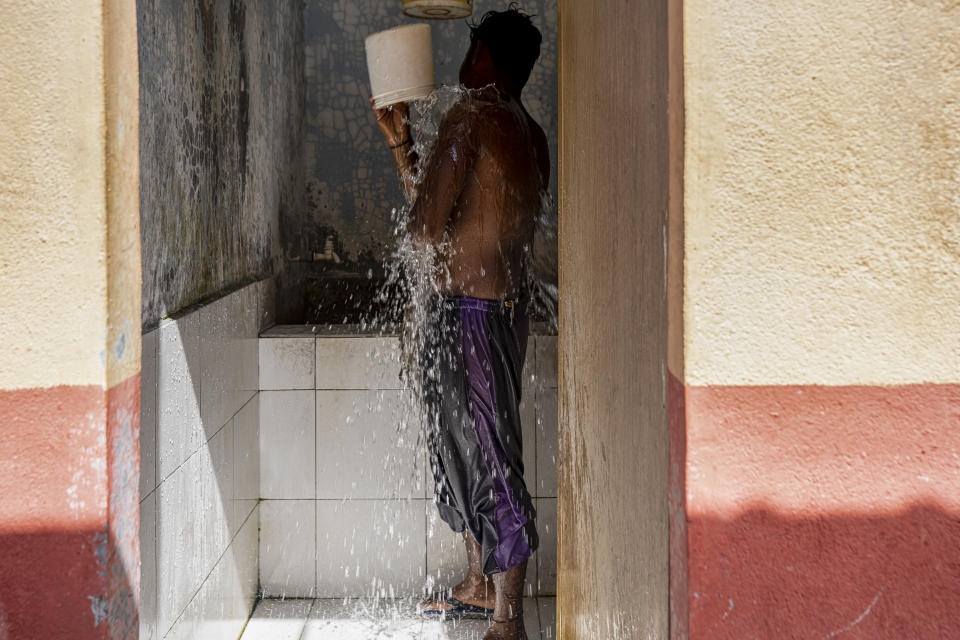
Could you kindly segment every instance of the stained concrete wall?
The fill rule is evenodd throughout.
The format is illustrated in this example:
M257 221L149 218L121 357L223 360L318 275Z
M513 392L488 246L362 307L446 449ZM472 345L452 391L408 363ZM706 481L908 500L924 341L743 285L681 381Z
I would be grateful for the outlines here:
M805 637L958 637L960 540L960 220L960 6L955 2L785 2L689 0L684 2L686 125L684 346L686 350L686 503L689 532L690 638Z
M560 450L558 608L560 637L565 640L603 638L666 638L669 629L667 360L666 245L670 183L670 158L668 1L625 3L608 0L588 2L560 1L561 144L560 149Z
M366 274L393 251L395 243L390 211L404 204L392 158L377 127L368 100L370 92L363 39L369 34L399 25L419 22L402 15L400 3L377 0L307 0L304 13L306 118L304 145L306 176L304 209L287 211L282 223L283 247L288 261L280 298L280 322L300 321L318 311L304 306L332 305L334 295L348 295L348 289L359 298L369 299ZM531 0L521 3L543 34L541 54L522 97L525 105L543 127L550 142L552 163L551 191L556 195L557 93L557 0ZM458 82L458 71L469 42L469 29L466 20L431 21L437 84L453 85ZM556 234L554 214L549 233L538 236L536 249L542 276L556 283ZM333 246L344 263L312 262L314 254L323 254L328 236L334 238ZM478 20L486 10L505 10L507 2L476 0L473 19ZM304 282L314 278L330 279L339 283L320 291L303 292Z
M214 0L178 1L140 0L137 4L140 52L141 166L141 219L144 275L143 326L153 327L160 318L276 271L280 255L280 222L284 211L299 210L302 197L303 68L301 3L293 0L264 3L241 0Z
M0 288L6 298L0 322L0 418L0 551L3 579L0 583L0 637L9 638L41 637L55 639L129 638L136 636L139 560L137 500L140 360L139 299L136 16L130 3L112 1L7 3L0 5L0 85L3 89L0 117L0 256Z

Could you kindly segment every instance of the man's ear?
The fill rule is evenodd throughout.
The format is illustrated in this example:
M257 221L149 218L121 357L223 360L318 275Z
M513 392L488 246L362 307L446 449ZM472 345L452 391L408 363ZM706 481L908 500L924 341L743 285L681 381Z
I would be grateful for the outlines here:
M471 51L470 59L471 65L476 65L480 60L482 56L485 46L480 39L476 39Z

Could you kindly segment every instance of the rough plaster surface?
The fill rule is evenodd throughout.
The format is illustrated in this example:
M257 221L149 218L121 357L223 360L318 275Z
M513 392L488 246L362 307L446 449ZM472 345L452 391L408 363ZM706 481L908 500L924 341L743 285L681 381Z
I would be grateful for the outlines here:
M668 51L668 1L626 4L609 0L589 2L560 1L561 33L561 188L560 197L560 458L558 574L559 636L567 640L603 638L626 639L666 638L669 631L669 539L668 481L666 243L669 190Z
M0 638L130 638L136 633L139 574L138 524L139 416L139 247L137 241L137 68L136 23L133 5L122 0L100 2L34 2L0 6L0 84L4 92L0 123L0 226L0 287L6 298L0 329L5 348L0 356L0 438L0 554L4 559L0 589Z
M141 0L137 4L140 51L141 232L143 263L143 325L152 327L162 317L273 271L280 257L279 225L283 210L296 210L302 193L300 156L303 116L302 3L292 0L265 3L242 0L202 0L175 3Z
M139 152L138 55L136 12L135 5L125 0L110 0L104 3L104 32L109 34L104 43L105 87L105 109L107 240L107 283L106 300L108 313L105 352L108 388L133 377L140 372L141 256L139 238Z
M101 2L72 2L68 11L56 1L0 4L0 48L4 61L0 68L3 107L0 111L0 233L0 289L4 294L3 312L0 316L0 388L11 389L72 384L105 384L106 369L101 348L91 348L91 339L104 343L107 323L106 288L106 215L103 59Z
M686 511L689 546L689 638L860 638L883 639L960 637L960 550L960 429L960 384L894 386L730 386L686 387L687 442Z
M691 384L889 384L960 381L960 101L960 4L943 0L884 3L863 1L765 2L758 0L691 0L685 3L686 183L685 218L685 313L686 383Z

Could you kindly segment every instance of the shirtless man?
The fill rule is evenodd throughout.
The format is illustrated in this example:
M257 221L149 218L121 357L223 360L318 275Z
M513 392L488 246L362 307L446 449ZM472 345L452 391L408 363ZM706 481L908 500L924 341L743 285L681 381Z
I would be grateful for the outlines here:
M513 8L502 12L489 12L471 30L471 43L460 70L460 83L472 91L452 107L442 122L435 147L426 166L420 167L412 148L406 104L376 110L377 121L392 151L406 195L412 206L407 228L415 241L436 246L440 265L448 275L434 301L422 367L432 373L424 376L423 400L433 428L428 438L439 514L456 532L463 532L469 563L468 577L450 591L420 604L424 615L493 616L485 640L525 640L521 602L527 561L538 546L532 500L524 482L519 408L523 365L527 341L526 272L541 195L549 182L549 154L545 134L524 108L519 98L539 53L541 35L528 16ZM424 171L418 186L414 179L418 171Z

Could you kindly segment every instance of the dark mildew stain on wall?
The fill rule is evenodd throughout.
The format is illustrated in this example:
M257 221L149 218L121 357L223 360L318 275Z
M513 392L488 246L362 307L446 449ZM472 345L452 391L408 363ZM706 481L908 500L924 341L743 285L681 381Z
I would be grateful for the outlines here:
M140 79L141 219L143 279L143 325L149 329L162 317L276 271L281 257L279 225L286 212L302 210L303 188L302 136L304 112L303 75L303 13L300 1L206 0L179 1L137 0Z

